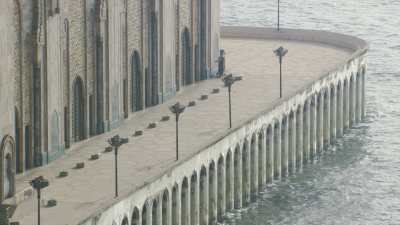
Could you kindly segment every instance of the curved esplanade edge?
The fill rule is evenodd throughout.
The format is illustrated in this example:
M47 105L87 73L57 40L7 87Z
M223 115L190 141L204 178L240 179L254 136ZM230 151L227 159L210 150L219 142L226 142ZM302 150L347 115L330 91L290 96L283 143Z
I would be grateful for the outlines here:
M218 161L222 159L224 163L224 188L230 186L230 200L223 199L224 206L222 212L229 211L224 202L230 201L236 206L233 176L237 169L230 169L231 174L230 184L225 183L227 179L226 175L227 157L230 153L229 163L234 167L235 148L239 148L241 160L243 147L247 149L246 153L250 158L253 136L262 137L263 144L261 144L265 160L268 147L265 140L271 137L269 131L272 126L272 134L276 131L281 132L284 128L288 134L292 120L291 115L298 115L307 115L308 120L304 120L298 135L302 141L301 157L306 157L306 150L309 158L320 147L324 148L326 140L330 145L331 135L333 139L342 135L343 130L360 121L365 115L365 88L366 54L369 47L366 42L355 37L325 31L284 29L279 32L273 29L265 28L239 27L221 27L221 38L279 39L283 40L302 41L325 44L347 49L354 52L338 68L326 74L321 74L321 78L308 84L301 90L273 103L270 107L261 112L250 120L240 121L237 126L211 141L194 154L172 166L163 174L148 180L146 184L133 190L117 199L104 205L78 225L120 225L126 216L130 225L133 213L137 208L141 222L143 206L147 206L147 224L151 224L152 202L158 201L157 220L162 219L159 214L162 214L162 205L164 193L168 193L167 216L168 224L174 224L171 222L173 213L172 204L174 187L177 187L178 221L181 221L181 201L183 181L187 178L188 183L187 192L187 198L191 198L191 176L196 173L195 192L196 213L195 217L196 225L200 222L199 209L200 196L200 180L202 168L206 170L206 186L209 181L210 164L215 166L213 178L217 176ZM273 179L275 172L282 170L270 169L265 165L271 162L263 161L264 171L251 171L257 173L262 173L264 178L257 181L257 189L265 186L268 179ZM318 113L334 112L335 116L329 117L331 126L325 130L324 125L318 126ZM319 97L323 99L329 95L328 99L341 100L341 107L340 112L347 113L340 116L336 115L339 111L335 102L332 111L330 105L319 104ZM286 141L279 141L271 151L282 150L281 145L288 149L292 140L289 136ZM239 205L246 201L242 196L242 166L240 162ZM252 195L253 189L252 185L253 181L249 178L246 182L250 190L245 189ZM282 161L277 162L272 158L272 168L283 166ZM252 169L251 159L247 158L248 162L247 169ZM190 200L186 209L190 215ZM214 208L218 208L218 203L214 203ZM205 197L209 199L208 190ZM307 131L309 136L303 136ZM220 180L215 180L216 186ZM219 198L218 193L213 197ZM329 107L326 112L324 107ZM338 87L342 87L340 93ZM325 124L325 120L319 123ZM255 152L259 151L257 146ZM278 128L273 128L278 124ZM253 163L258 163L256 159Z
M273 28L255 27L233 26L221 26L221 38L239 38L262 39L271 39L293 41L300 41L324 44L346 49L352 50L353 54L349 58L349 60L353 59L365 53L370 48L367 42L359 38L352 36L331 32L327 31L315 30L291 29L282 29L278 30Z

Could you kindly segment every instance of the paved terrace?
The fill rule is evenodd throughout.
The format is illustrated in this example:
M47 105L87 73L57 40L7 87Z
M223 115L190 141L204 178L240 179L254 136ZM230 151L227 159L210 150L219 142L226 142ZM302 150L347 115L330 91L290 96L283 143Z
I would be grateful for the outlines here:
M196 100L197 105L187 109L181 118L180 139L180 159L185 160L215 141L229 133L228 126L228 111L227 90L223 88L221 80L215 79L195 84L186 88L174 98L163 104L136 114L123 123L121 127L109 133L92 138L82 143L77 144L62 158L42 168L38 168L17 179L18 192L29 186L27 181L41 174L50 180L50 187L44 190L44 199L55 199L59 202L55 208L42 208L42 225L76 225L99 209L110 205L115 201L114 196L114 153L103 153L107 144L105 140L116 134L130 138L130 143L121 148L119 156L119 173L120 197L125 195L155 179L175 165L175 122L172 116L170 121L164 122L159 122L161 117L170 114L168 107L177 101L187 104L190 100ZM233 88L233 126L236 127L255 117L262 111L272 107L279 102L279 70L278 61L272 51L282 45L290 50L284 61L283 77L284 98L289 97L310 83L345 63L352 53L351 49L345 49L318 43L268 39L234 38L223 38L221 46L227 53L227 69L235 74L241 74L244 80L235 84ZM36 224L36 197L24 201L18 208L12 220L20 221L22 225ZM88 161L91 154L102 153L99 161ZM85 168L80 170L72 169L77 162L85 162ZM58 173L63 170L69 171L69 176L65 178L57 178ZM135 130L143 130L145 135L138 137L132 136ZM157 126L154 130L146 128L150 122L157 122ZM200 96L208 93L209 99L203 101L199 100ZM210 94L214 88L220 88L221 92L217 94Z

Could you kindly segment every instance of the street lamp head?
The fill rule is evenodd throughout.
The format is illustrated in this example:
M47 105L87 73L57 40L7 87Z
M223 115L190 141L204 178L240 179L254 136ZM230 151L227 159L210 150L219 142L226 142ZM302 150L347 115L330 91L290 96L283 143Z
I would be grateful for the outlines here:
M231 74L230 74L226 76L221 80L224 82L225 87L230 87L237 81L238 81L242 80L242 76L234 76Z
M288 50L281 46L282 47L280 47L277 49L273 51L277 57L281 58L285 56L288 52Z
M35 189L37 190L45 188L49 186L49 182L48 180L43 178L43 176L40 176L36 178L31 181L30 180L30 185Z
M179 114L183 113L186 107L178 102L169 108L172 113L179 116Z
M108 142L109 144L114 147L120 147L120 146L129 142L129 139L127 138L122 138L118 135L113 136L110 140L109 138Z

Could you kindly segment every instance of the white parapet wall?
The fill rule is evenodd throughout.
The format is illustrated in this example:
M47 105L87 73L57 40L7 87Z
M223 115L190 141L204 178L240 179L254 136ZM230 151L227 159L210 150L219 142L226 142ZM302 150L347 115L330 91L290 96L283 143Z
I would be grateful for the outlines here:
M212 224L221 219L226 212L235 208L241 208L249 204L260 189L269 183L295 172L319 153L323 152L335 139L341 137L344 130L361 121L365 115L365 80L367 43L355 37L321 31L299 30L282 30L278 32L273 29L242 27L222 27L220 36L227 38L276 39L320 43L348 49L353 52L346 62L327 74L321 74L321 78L306 85L297 93L275 102L273 106L247 121L227 135L219 137L215 142L209 144L186 161L182 162L151 182L118 199L112 206L106 206L84 221L79 225L148 225L152 224L169 225L183 225Z

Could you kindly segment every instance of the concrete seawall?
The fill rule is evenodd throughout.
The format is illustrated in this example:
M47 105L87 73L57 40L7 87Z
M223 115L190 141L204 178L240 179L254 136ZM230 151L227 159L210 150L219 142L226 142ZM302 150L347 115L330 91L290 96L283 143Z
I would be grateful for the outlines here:
M357 38L328 32L297 30L284 30L278 33L274 29L238 27L222 27L222 38L273 39L319 43L347 49L353 52L346 63L325 74L321 74L320 79L310 82L299 91L294 92L277 101L269 108L248 121L242 121L240 127L231 131L227 136L222 136L189 159L177 165L161 176L126 196L111 206L106 206L79 224L83 225L141 225L158 224L167 225L212 224L221 219L227 211L241 208L247 205L256 197L257 193L269 183L276 181L297 171L314 157L322 152L338 138L342 136L344 131L362 120L365 115L365 80L367 43Z

